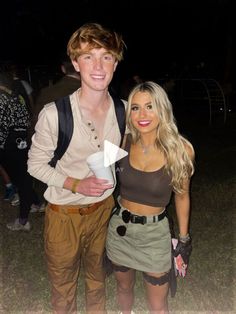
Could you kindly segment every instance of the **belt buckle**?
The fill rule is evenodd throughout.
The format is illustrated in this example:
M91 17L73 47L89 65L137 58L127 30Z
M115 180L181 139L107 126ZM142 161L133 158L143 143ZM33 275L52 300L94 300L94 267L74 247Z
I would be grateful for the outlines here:
M146 222L146 216L131 215L130 220L132 223L136 223L139 224L137 223L144 225Z

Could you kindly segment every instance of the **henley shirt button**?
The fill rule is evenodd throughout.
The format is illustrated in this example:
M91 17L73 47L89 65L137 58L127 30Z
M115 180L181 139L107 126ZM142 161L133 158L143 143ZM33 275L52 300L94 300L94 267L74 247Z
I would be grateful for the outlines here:
M95 131L94 127L92 130L91 128L91 131Z
M91 122L88 122L88 126L92 125L91 124Z
M100 148L100 145L98 145L98 148Z
M98 137L96 136L94 137L95 141Z

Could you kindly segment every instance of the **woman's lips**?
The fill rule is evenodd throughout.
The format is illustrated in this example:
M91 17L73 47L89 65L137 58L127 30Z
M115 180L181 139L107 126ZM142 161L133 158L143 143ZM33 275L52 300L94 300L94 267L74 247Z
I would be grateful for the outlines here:
M142 121L138 121L138 125L142 127L144 127L148 126L151 122L150 120L140 120Z

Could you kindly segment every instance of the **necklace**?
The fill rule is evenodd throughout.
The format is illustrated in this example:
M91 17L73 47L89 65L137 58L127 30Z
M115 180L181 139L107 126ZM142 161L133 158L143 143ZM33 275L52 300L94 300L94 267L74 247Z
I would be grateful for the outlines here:
M155 146L152 144L148 145L144 145L140 139L141 149L142 147L142 152L146 155L149 153L150 149L151 148Z

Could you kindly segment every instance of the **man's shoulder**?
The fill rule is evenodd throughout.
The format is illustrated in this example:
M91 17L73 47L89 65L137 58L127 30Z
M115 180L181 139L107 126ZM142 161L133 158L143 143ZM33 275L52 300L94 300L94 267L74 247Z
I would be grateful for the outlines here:
M55 107L55 102L50 102L46 104L45 103L44 107L46 110L50 110L50 108Z
M54 121L53 123L55 122L58 116L58 113L55 104L55 102L52 102L45 104L41 110L40 110L38 114L38 119L39 117L41 121L43 120Z

